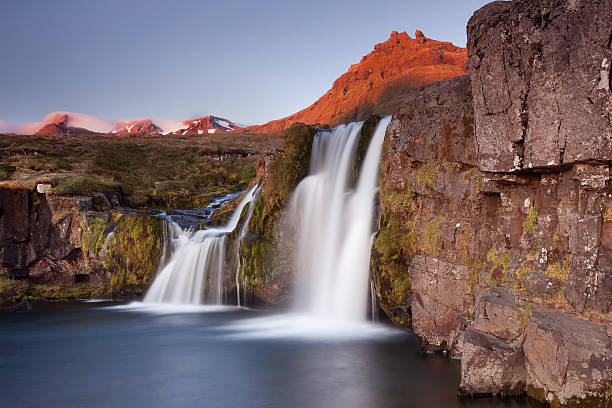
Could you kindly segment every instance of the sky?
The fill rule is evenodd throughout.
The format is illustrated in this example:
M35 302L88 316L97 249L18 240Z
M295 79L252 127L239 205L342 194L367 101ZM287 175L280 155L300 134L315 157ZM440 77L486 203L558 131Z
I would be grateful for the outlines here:
M0 121L22 123L40 121L48 112L61 111L81 112L100 118L126 119L135 118L162 118L185 119L212 114L245 124L254 124L284 117L310 105L330 88L334 80L373 49L374 45L388 39L391 31L406 31L411 37L418 28L428 37L462 46L466 44L465 27L473 12L488 2L479 0L368 0L311 0L305 1L277 0L100 0L94 1L72 0L0 0Z

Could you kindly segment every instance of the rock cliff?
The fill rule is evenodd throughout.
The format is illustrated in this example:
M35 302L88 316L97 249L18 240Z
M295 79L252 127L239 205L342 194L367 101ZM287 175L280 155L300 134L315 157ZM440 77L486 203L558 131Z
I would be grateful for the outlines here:
M554 405L601 406L612 403L609 386L612 382L612 182L610 178L612 136L610 74L612 27L603 21L611 21L612 1L534 1L493 2L475 13L468 25L468 75L426 86L418 94L406 100L392 118L383 148L380 197L381 225L372 249L372 272L381 306L396 324L410 326L423 340L423 350L445 350L453 357L462 359L461 392L466 395L493 394L509 395L526 394Z
M100 297L132 297L142 295L150 282L157 267L163 245L162 221L156 217L136 214L125 214L114 210L112 202L117 200L110 194L95 193L89 196L75 197L61 197L43 191L1 188L0 196L0 304L13 302L25 299L66 299Z

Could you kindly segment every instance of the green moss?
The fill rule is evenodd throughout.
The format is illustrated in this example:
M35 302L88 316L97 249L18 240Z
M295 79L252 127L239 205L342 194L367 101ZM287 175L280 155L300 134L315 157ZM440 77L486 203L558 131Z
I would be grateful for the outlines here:
M82 249L86 256L91 256L96 257L103 246L104 242L104 231L107 225L107 221L100 218L94 218L91 222L82 226L81 243L82 241Z
M538 213L538 208L534 206L529 209L529 210L528 214L523 224L523 229L526 234L530 234L532 233L534 228L537 223Z
M491 272L487 278L488 284L494 284L498 285L504 282L509 282L509 276L510 268L509 264L510 260L510 252L506 250L498 250L497 245L494 243L491 247L487 253L486 260L490 264L490 268ZM500 269L501 269L501 277L499 278L494 277L493 273Z
M479 282L481 272L484 267L484 263L480 263L475 265L474 264L471 268L470 279L470 284L472 288L476 286Z
M154 272L157 268L163 245L162 221L155 217L129 214L123 216L118 224L104 261L105 269L111 272L111 291L116 294L131 290L130 286L136 286L140 290L152 281Z
M461 170L463 166L462 167L462 163L458 162L450 162L449 164L454 168L458 170Z
M532 305L527 305L523 310L523 312L521 318L521 333L523 333L530 318L533 307Z
M571 272L571 262L572 258L569 254L562 265L559 261L549 264L547 268L543 273L547 276L558 280L562 282L566 282Z
M476 192L480 192L481 190L482 181L483 177L482 172L476 167L471 167L467 172L468 176L475 181Z
M400 192L394 189L385 189L380 196L381 205L382 207L391 211L398 212L410 210L414 202L415 194L410 184L404 191Z
M612 207L609 207L603 215L603 221L606 222L612 222Z
M438 166L436 162L430 162L422 165L418 168L417 173L417 182L422 186L430 188L434 188L433 187L437 178L438 172Z
M269 166L268 177L263 188L264 195L270 204L282 208L290 196L295 187L308 173L313 141L316 130L314 127L309 126L299 123L295 123L283 133L283 152L275 157L271 162Z
M410 279L407 270L407 266L414 250L413 235L410 231L407 235L396 217L390 215L383 223L376 237L373 248L373 265L376 270L377 286L379 289L379 300L384 308L388 311L398 308L405 302L407 297L411 291Z
M243 262L240 273L251 292L261 299L271 303L282 303L289 295L287 291L291 281L291 263L294 240L280 227L282 213L295 187L308 174L313 140L317 128L299 123L295 123L283 133L282 150L275 152L268 165L267 178L263 180L262 190L254 204L253 211L248 230L256 236L244 242L239 252Z
M31 285L27 291L26 298L30 300L64 300L87 299L104 296L105 292L104 288L82 287L65 287L54 285Z
M439 246L440 224L443 219L442 217L434 217L425 223L422 230L420 244L420 248L423 253L435 256L439 255L440 250Z

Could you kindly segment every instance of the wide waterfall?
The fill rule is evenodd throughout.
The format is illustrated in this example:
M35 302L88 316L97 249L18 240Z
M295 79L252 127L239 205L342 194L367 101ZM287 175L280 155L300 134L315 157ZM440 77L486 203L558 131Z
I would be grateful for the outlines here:
M224 289L223 285L225 278L227 236L237 227L243 208L254 201L257 189L255 185L244 197L234 211L228 223L223 227L200 230L194 232L189 229L182 230L177 224L172 224L173 245L169 261L158 274L143 300L144 303L204 304L222 304Z
M391 118L386 116L379 123L371 140L354 189L352 183L362 122L342 125L330 131L326 130L317 132L313 145L309 175L298 185L291 199L288 217L296 222L297 240L296 270L297 274L295 307L297 311L332 319L356 321L366 320L369 284L369 263L373 234L373 217L375 210L375 198L378 187L379 160L385 132Z

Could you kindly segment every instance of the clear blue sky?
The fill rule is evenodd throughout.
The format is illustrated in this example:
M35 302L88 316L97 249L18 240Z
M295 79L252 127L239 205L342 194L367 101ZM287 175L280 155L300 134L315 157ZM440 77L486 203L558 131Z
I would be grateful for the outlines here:
M181 119L214 114L247 124L261 123L291 114L309 105L330 88L334 80L373 48L375 44L386 40L392 30L406 31L412 36L417 28L429 37L466 46L465 25L473 12L489 1L479 0L407 0L345 1L323 0L294 1L174 0L54 0L1 0L0 21L0 119L11 122L35 122L51 111L63 110L86 113L96 117L115 118L163 117Z

